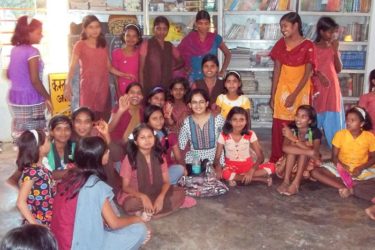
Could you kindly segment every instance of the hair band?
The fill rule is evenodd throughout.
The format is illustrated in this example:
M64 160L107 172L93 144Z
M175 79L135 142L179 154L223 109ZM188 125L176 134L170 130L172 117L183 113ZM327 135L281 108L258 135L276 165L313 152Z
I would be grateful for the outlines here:
M125 32L127 29L127 28L132 26L136 28L139 34L140 32L141 34L140 27L139 29L138 25L131 23L128 24L127 23L123 29Z
M241 79L241 78L240 74L236 71L230 71L226 74L229 75L231 73L232 73L238 76L239 79Z
M33 19L33 17L29 16L27 16L27 25L30 25Z
M365 110L360 107L356 106L358 107L355 107L355 108L362 116L365 121L366 118L366 114Z
M159 86L158 86L154 88L153 88L151 92L152 93L156 92L156 91L160 90L164 92L165 92L164 88L163 88Z
M34 129L30 130L29 130L33 135L36 141L37 145L39 145L39 137L38 132Z

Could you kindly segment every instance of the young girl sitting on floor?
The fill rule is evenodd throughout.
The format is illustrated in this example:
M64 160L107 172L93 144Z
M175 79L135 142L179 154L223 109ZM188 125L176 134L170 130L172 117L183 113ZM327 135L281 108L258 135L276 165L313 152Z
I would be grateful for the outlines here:
M209 110L209 100L208 93L202 89L195 89L190 92L188 99L188 104L192 111L192 114L185 119L180 131L179 138L179 146L182 151L190 141L190 149L186 154L185 163L192 164L194 155L198 155L200 160L208 159L212 163L215 157L217 139L220 133L224 123L224 119L220 114L216 116ZM223 156L221 158L220 164L224 163Z
M216 170L218 176L229 181L230 186L235 186L237 181L247 184L253 181L259 181L267 183L270 187L272 184L272 178L269 176L274 172L275 168L273 163L262 164L264 160L263 152L256 136L255 132L249 129L250 124L248 111L240 107L233 107L230 111L225 122L223 129L218 139L214 163ZM223 152L223 148L225 152L225 163L223 171L220 162L220 157ZM253 162L252 155L252 149L256 155L256 162Z
M344 176L349 174L349 178L356 180L367 180L375 177L375 136L367 130L371 130L372 126L370 118L368 114L363 108L358 107L354 107L346 112L346 129L341 130L335 134L332 143L333 147L331 163L324 164L320 167L314 169L311 173L312 177L325 184L332 187L337 188L341 197L346 198L352 194L352 190Z
M236 106L244 108L249 113L251 106L249 98L243 94L241 78L239 73L235 71L231 71L226 74L224 81L224 94L219 95L216 100L216 104L218 108L221 112L221 115L226 118L231 108Z
M59 185L55 201L54 214L51 224L51 228L58 242L59 250L76 249L138 249L141 244L146 239L146 228L141 217L120 217L115 205L113 202L114 195L110 186L105 183L106 177L103 170L103 165L107 164L109 156L109 150L104 140L99 137L88 137L80 140L75 151L76 168L70 170Z
M143 123L135 128L130 136L127 146L127 154L121 166L120 174L122 178L122 192L119 193L118 202L123 207L125 212L129 214L135 214L143 211L158 218L169 214L177 209L183 204L185 197L184 189L180 187L170 185L167 162L163 156L163 150L159 141L155 135L153 129Z
M169 125L170 130L178 134L185 118L190 114L190 110L186 103L186 97L190 90L188 79L181 77L172 80L172 82L169 87L169 103L173 106L172 113L172 118L173 124Z
M158 87L153 88L147 97L147 105L153 105L158 106L163 109L165 121L168 126L174 124L172 117L173 106L168 102L166 102L167 97L167 93L165 89L161 87L157 86Z
M160 142L162 146L168 166L168 171L170 179L171 184L175 185L185 172L185 169L180 149L179 150L177 136L175 133L170 133L165 127L165 122L163 111L159 106L151 105L146 107L144 111L144 122L148 125L155 131Z
M44 132L35 130L24 131L17 142L19 149L16 163L18 168L22 173L20 180L20 188L17 200L17 206L23 217L25 218L24 223L49 225L52 217L52 211L53 199L55 192L54 184L51 172L42 164L42 160L47 154L49 152L50 146L49 142Z
M276 169L276 173L281 177L283 176L283 182L277 189L280 194L293 195L298 192L303 173L310 158L315 159L319 159L319 150L322 133L320 131L317 127L317 121L315 109L308 105L302 105L298 107L295 117L295 121L289 125L285 125L282 132L284 136L284 140L282 149L285 155L285 164L279 168ZM295 165L297 167L297 171L292 183L290 183L292 171Z

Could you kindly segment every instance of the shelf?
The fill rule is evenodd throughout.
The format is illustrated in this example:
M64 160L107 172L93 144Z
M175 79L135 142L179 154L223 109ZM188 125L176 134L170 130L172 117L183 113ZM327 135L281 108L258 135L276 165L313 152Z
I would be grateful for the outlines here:
M161 12L154 11L150 11L147 13L151 16L161 16L159 15L166 16L196 16L197 12L189 12L179 11L173 12L169 11ZM209 12L210 15L214 16L218 15L218 12L214 11L216 12Z
M272 126L272 121L267 122L265 121L259 121L251 120L251 126L252 130L254 128L271 128Z
M348 69L344 69L339 73L348 74L364 74L366 73L365 70L360 70Z
M257 99L264 99L262 98L267 99L271 97L271 95L269 94L250 94L246 95L247 97Z
M371 15L370 13L352 12L321 12L315 11L317 12L311 11L300 11L298 12L300 16L318 16L318 17L330 15L328 16L338 16L355 17L370 17Z
M226 42L235 43L271 43L273 44L277 42L278 40L279 39L273 40L264 40L258 39L254 40L250 39L230 39L224 38L225 43Z
M224 15L259 15L283 15L292 11L294 10L280 11L259 11L225 11L224 9Z
M366 41L355 41L351 42L339 41L339 44L345 46L367 46L368 44L368 42Z
M85 10L87 9L78 10L74 9L70 9L69 8L68 13L75 14L85 14L104 15L144 15L144 12L142 11L130 11L120 10L116 11L108 10Z
M275 70L273 68L269 68L253 67L254 68L249 67L243 68L239 67L233 68L235 67L228 67L227 71L233 70L236 71L249 71L260 72L264 71L267 72Z
M359 99L359 97L343 97L343 100L346 101L353 102L357 102Z

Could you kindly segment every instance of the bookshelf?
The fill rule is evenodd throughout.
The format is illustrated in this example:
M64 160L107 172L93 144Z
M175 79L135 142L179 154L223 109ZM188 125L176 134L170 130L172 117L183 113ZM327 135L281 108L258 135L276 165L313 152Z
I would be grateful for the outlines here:
M237 71L241 74L244 93L249 97L252 104L251 116L252 120L252 127L271 127L272 123L272 109L268 106L272 84L273 62L268 55L273 46L281 36L279 21L281 16L288 12L297 10L297 0L291 0L248 1L241 0L224 0L223 9L223 21L222 25L223 29L222 34L225 42L232 53L232 58L228 69Z
M341 54L341 59L343 63L343 71L338 75L345 108L346 109L357 103L359 96L368 91L368 74L374 66L370 62L370 45L369 41L374 41L370 37L370 31L375 28L371 26L371 18L373 15L373 7L370 0L331 0L327 1L315 0L300 0L298 11L303 21L304 31L305 36L311 39L315 39L315 24L321 16L331 16L339 25L338 35L340 43L339 49Z

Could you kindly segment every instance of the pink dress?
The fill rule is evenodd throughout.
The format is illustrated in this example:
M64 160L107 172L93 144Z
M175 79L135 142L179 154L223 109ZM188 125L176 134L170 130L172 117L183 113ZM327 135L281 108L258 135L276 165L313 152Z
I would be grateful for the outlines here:
M374 92L370 92L361 96L359 102L359 106L360 106L366 109L367 112L369 113L373 127L371 131L374 135L375 133L375 94Z
M77 55L79 59L80 67L80 106L84 106L88 107L92 110L98 112L104 112L106 107L107 100L109 96L109 72L107 62L108 64L108 55L107 48L92 48L86 45L85 40L79 40L74 46L73 50L73 54Z
M121 77L118 77L117 82L118 80L118 88L120 92L121 95L125 94L126 87L131 83L135 81L138 82L139 76L139 50L137 47L132 55L125 55L122 49L120 47L119 49L115 49L112 53L112 66L119 70L119 71L133 75L136 79L129 79Z

